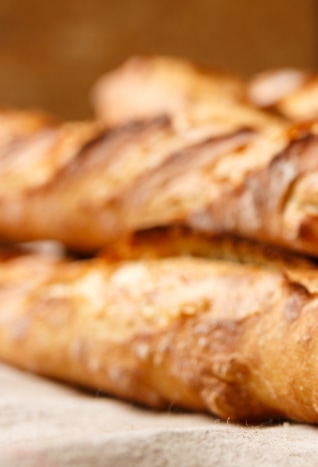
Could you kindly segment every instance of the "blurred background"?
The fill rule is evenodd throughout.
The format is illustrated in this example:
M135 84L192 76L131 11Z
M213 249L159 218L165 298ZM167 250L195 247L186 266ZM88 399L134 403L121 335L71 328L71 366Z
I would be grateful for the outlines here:
M167 54L187 57L201 64L224 69L246 75L268 68L283 66L294 66L304 68L313 68L318 65L315 37L315 0L57 0L50 2L39 0L0 0L0 104L23 107L40 107L66 118L84 118L92 115L88 97L91 86L102 73L118 65L132 54L145 53Z

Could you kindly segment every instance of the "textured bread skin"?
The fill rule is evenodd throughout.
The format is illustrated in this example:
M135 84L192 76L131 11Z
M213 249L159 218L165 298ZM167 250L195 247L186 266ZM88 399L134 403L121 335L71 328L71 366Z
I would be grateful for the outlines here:
M238 420L265 420L276 417L314 423L318 422L317 394L318 310L317 294L318 270L310 268L270 271L254 266L191 258L178 258L110 263L99 260L73 262L40 256L25 255L2 259L0 266L0 358L7 362L37 373L87 387L154 408L181 407L193 410L208 411L223 419Z
M318 79L317 75L307 72L295 69L279 69L262 73L252 78L248 84L247 89L247 93L248 99L252 104L261 108L268 108L289 120L294 122L314 119L318 119Z

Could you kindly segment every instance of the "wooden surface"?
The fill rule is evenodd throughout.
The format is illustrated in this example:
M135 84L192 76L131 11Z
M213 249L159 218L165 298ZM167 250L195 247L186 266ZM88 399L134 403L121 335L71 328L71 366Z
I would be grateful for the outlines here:
M48 3L41 0L0 0L0 102L7 105L34 106L41 107L69 118L78 118L90 115L88 96L91 85L101 73L115 66L132 54L141 53L159 53L185 56L204 64L220 67L246 74L270 67L290 65L302 67L312 67L316 64L315 51L315 0L162 0L58 0Z
M317 465L318 453L318 428L286 423L274 425L250 426L240 426L222 422L209 416L180 413L157 413L103 397L99 394L89 394L0 365L0 465L14 467L81 467L93 465L97 467L121 467L125 465L132 467L174 467L179 465L190 467L233 466L237 467L262 466L307 467Z

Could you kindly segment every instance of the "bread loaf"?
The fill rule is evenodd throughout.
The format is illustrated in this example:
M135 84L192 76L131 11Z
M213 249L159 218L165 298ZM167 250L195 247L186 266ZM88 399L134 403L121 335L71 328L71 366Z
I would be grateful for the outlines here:
M313 255L318 255L317 189L317 128L315 124L284 128L268 128L261 130L239 128L233 129L216 127L211 123L185 130L176 128L173 121L165 116L150 120L135 122L108 130L95 122L46 126L21 139L18 144L6 143L0 149L0 206L1 210L0 237L12 241L22 241L50 239L60 241L73 250L93 251L135 231L162 226L185 225L197 230L219 235L235 235L280 246Z
M123 111L122 117L106 119L113 123L141 115L148 118L110 127L98 122L56 124L32 114L17 117L17 113L4 111L0 115L4 137L0 142L0 238L8 241L57 240L76 251L93 251L140 230L179 225L214 235L232 235L263 242L318 257L317 179L317 127L316 123L291 125L242 102L242 83L234 78L200 71L187 62L162 58L139 58L132 61L102 81L96 92L97 102L99 91L112 99L124 89L124 103L115 107ZM163 97L152 106L152 96L160 89ZM154 116L164 108L170 116ZM112 112L112 100L106 110ZM144 91L145 99L138 100ZM176 96L175 102L169 97Z
M109 263L98 259L74 262L36 255L24 255L0 259L0 359L30 371L86 387L154 408L181 407L193 410L208 411L223 419L238 420L265 420L276 417L314 423L318 422L317 396L318 308L317 296L318 274L316 268L308 267L270 271L260 267L193 258L173 258Z

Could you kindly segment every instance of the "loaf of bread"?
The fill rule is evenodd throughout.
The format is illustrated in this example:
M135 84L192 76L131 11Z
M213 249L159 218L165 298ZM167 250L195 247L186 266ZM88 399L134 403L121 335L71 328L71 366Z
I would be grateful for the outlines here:
M33 372L86 387L154 408L181 407L198 411L208 411L223 419L238 420L265 420L278 417L313 423L318 423L317 393L318 354L318 270L310 264L292 268L286 267L271 271L262 267L193 258L176 258L111 262L100 260L72 261L38 255L6 255L0 261L0 358L9 363Z
M233 235L271 244L311 255L318 256L317 179L317 127L315 123L291 126L240 102L241 85L236 79L200 72L189 64L173 60L149 58L133 60L100 85L100 89L114 88L114 96L132 80L136 85L136 90L124 98L130 110L126 115L123 104L117 107L123 110L123 118L141 115L135 109L142 109L144 101L147 119L134 121L110 128L99 122L57 124L42 116L6 111L0 112L2 138L0 142L0 238L9 241L23 241L49 239L60 241L72 250L93 251L140 230L179 225L214 235ZM155 106L148 111L147 104L153 92L158 89L167 94L167 111L172 116L149 116L160 110ZM169 108L170 93L179 93L183 104ZM146 81L150 79L149 96L137 104L137 95L147 90ZM163 97L159 103L165 106Z
M53 125L44 124L41 128L15 142L4 143L0 149L0 238L17 242L41 239L57 240L74 250L91 251L99 249L122 236L144 229L177 225L185 225L197 230L219 235L235 235L318 256L317 179L318 175L317 140L317 125L313 124L287 128L269 127L260 130L209 123L186 129L177 128L172 118L158 117L150 120L134 122L107 130L95 122Z

